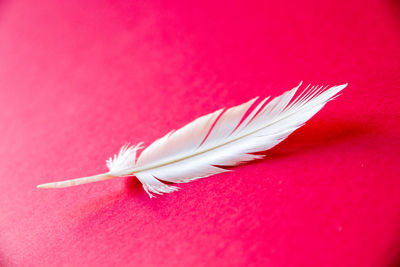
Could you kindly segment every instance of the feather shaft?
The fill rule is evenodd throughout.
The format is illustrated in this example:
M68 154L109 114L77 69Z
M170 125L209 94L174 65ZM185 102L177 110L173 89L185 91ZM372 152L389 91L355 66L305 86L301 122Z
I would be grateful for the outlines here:
M83 184L95 182L114 178L116 177L112 176L108 173L102 173L104 174L100 174L81 178L78 178L67 180L56 182L47 183L38 185L37 187L38 189L51 188L62 188L75 186Z

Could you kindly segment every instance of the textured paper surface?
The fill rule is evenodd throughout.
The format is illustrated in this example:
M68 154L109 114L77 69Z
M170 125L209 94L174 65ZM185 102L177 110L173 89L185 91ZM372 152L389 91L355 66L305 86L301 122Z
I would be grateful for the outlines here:
M217 4L212 1L185 3L181 1L138 3L130 1L72 1L0 1L0 265L5 266L158 266L388 266L398 264L400 215L399 149L399 127L400 7L395 1L303 1L282 3L230 2ZM277 95L297 85L300 80L315 84L334 84L349 83L342 96L330 103L307 124L270 152L265 160L238 167L234 171L183 185L181 191L150 200L135 178L124 178L73 188L43 191L35 190L37 184L57 179L71 178L105 172L105 160L127 142L150 142L200 116L225 106L240 104L255 96Z

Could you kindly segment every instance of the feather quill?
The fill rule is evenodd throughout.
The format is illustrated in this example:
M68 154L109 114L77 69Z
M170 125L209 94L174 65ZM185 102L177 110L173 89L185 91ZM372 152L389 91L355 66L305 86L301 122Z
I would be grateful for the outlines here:
M221 109L199 118L179 129L171 132L151 144L137 157L137 151L142 148L142 143L132 146L125 145L120 149L119 153L105 161L109 171L103 174L81 178L38 185L37 188L58 188L67 187L125 176L136 176L143 185L144 190L152 197L157 194L169 193L178 190L178 187L166 184L161 181L176 183L185 183L193 180L228 171L224 166L231 166L265 157L254 153L268 150L281 142L318 112L325 104L336 97L339 92L345 88L347 84L329 87L317 86L308 87L294 99L295 94L300 87L301 83L296 87L275 98L268 102L268 98L263 99L258 105L254 105L257 97L245 103L225 110Z

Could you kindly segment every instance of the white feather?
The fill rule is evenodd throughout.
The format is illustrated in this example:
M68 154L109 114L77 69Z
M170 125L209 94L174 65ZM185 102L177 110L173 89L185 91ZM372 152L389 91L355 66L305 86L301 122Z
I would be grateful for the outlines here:
M268 98L264 99L252 111L251 108L257 98L251 100L241 105L223 111L222 109L197 119L178 130L171 132L154 142L145 149L136 160L136 153L141 147L141 143L133 147L124 146L117 155L107 161L109 172L100 176L99 180L109 179L113 177L128 176L134 175L139 179L148 195L153 198L152 193L159 194L168 193L178 190L178 188L161 182L183 183L227 171L223 166L233 166L240 163L262 158L264 155L256 155L252 153L268 150L282 141L319 111L326 103L334 98L347 84L326 88L315 86L305 89L297 98L292 100L301 84L295 88L273 99L267 103ZM40 185L39 188L62 187L68 186L68 181ZM72 180L74 185L93 181L94 176Z

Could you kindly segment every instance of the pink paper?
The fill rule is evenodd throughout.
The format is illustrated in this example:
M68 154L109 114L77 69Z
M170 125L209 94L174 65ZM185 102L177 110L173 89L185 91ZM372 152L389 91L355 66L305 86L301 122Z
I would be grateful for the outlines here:
M400 135L399 113L400 65L400 5L395 1L227 1L223 3L215 1L39 1L0 1L0 266L394 266L399 263L400 187L399 173ZM135 178L124 178L59 190L36 190L36 184L106 172L105 160L127 142L134 144L143 141L147 144L198 117L221 108L240 104L256 96L276 96L296 86L302 79L305 84L349 84L340 97L329 104L302 128L268 153L266 159L235 168L230 172L182 185L179 192L150 199Z

